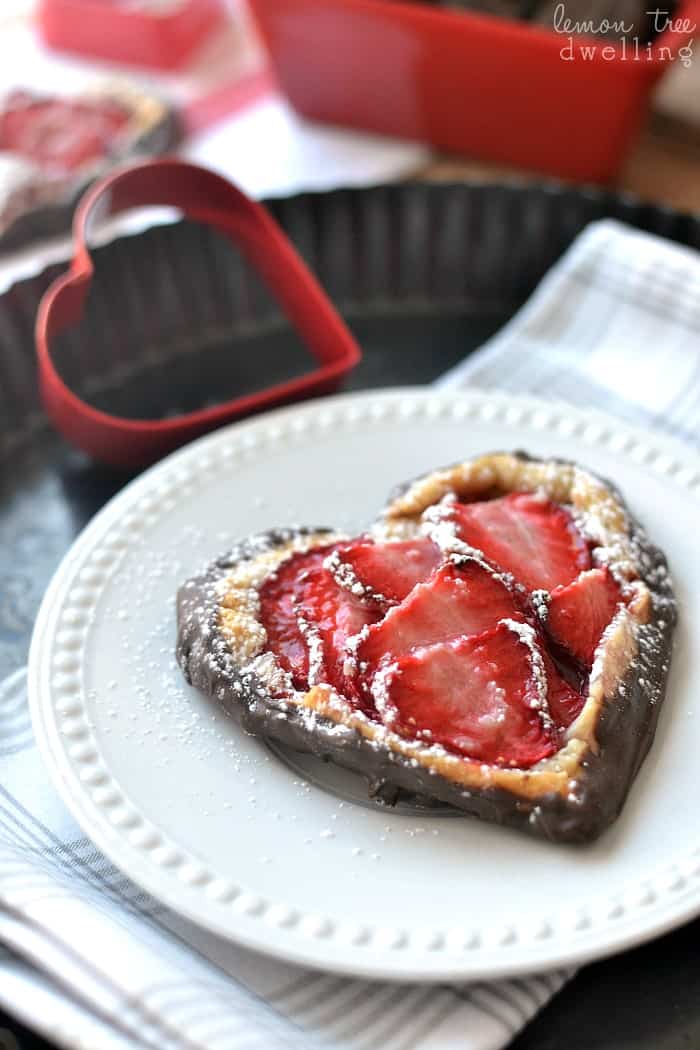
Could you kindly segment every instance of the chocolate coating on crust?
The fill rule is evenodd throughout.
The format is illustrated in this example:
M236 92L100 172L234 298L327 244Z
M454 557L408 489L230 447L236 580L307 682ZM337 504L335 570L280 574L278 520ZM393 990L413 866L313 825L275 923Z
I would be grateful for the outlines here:
M647 621L637 626L637 655L605 697L595 724L595 738L581 754L567 790L531 794L488 785L466 787L434 767L422 766L413 759L312 708L272 697L262 677L234 660L229 640L222 631L219 614L222 583L235 567L302 537L324 534L326 530L273 530L245 541L179 590L177 658L188 681L216 699L239 720L245 730L335 762L367 777L374 793L390 799L397 791L436 799L494 823L515 827L555 842L582 843L592 841L617 818L635 776L652 743L667 680L676 615L676 607L663 553L654 546L626 508L628 536L635 547L638 575L648 589L651 600ZM625 506L615 487L605 482L605 486ZM525 783L531 772L521 771ZM516 456L531 461L523 452Z

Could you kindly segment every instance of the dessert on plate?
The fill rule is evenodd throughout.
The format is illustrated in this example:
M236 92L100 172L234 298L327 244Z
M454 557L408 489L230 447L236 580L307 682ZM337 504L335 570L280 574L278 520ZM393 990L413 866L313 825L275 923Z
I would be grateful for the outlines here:
M0 250L14 250L36 237L44 237L64 232L69 227L73 205L89 183L116 163L165 151L177 141L179 131L175 113L159 99L121 82L73 97L60 97L19 89L10 92L0 102Z
M426 475L400 487L368 532L351 538L328 529L280 529L250 537L179 589L177 657L187 680L221 702L248 731L327 758L367 776L371 792L387 803L402 793L449 804L474 815L559 842L590 842L615 820L652 741L668 674L676 607L663 553L649 541L615 487L576 464L517 453L490 453Z

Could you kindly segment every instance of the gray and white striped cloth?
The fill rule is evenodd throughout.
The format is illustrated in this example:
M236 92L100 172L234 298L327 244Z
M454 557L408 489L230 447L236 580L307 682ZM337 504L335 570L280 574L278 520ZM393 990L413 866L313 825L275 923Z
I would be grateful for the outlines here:
M4 686L0 700L0 939L0 1003L61 1046L90 1050L150 1047L165 1050L500 1050L562 985L568 973L490 984L425 987L343 979L269 960L213 937L157 904L112 867L86 839L57 798L34 745L21 672ZM480 387L528 392L608 409L635 422L661 426L698 444L700 432L700 256L607 220L590 226L543 281L527 305L503 331L440 381L441 388Z

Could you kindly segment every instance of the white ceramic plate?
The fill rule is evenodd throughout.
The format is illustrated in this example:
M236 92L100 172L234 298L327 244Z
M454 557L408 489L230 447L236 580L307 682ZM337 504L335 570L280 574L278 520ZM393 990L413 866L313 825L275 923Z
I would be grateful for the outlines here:
M78 539L50 586L34 632L29 681L35 731L62 797L94 842L130 877L172 908L227 937L284 958L337 971L387 978L434 980L501 976L579 962L640 942L700 913L700 826L697 820L700 732L700 558L696 557L700 462L683 446L601 416L512 397L426 393L406 390L339 397L283 410L221 431L172 456L134 482L105 508ZM431 468L486 450L514 448L574 458L619 483L634 510L669 555L682 610L671 682L656 741L620 820L592 847L572 848L550 845L467 818L376 809L350 801L363 796L355 777L331 770L319 787L313 762L294 770L183 682L173 657L175 587L239 536L275 525L305 522L357 530L374 517L393 484Z

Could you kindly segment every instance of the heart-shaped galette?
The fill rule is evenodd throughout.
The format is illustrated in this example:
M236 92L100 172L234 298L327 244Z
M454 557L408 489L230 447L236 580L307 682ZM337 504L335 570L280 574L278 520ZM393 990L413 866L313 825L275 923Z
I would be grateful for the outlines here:
M676 608L664 557L630 515L617 489L574 463L501 453L485 455L430 474L403 487L368 531L353 539L325 529L278 530L251 537L181 588L178 598L178 658L186 678L238 714L245 729L333 760L368 776L373 792L386 800L402 792L445 802L488 820L518 826L556 841L590 841L617 817L632 781L652 741L668 672Z
M47 95L24 89L12 90L0 100L0 242L3 250L20 247L33 238L51 236L68 229L77 196L94 179L120 162L148 154L157 154L167 150L178 137L179 129L175 112L149 93L121 83L94 89L79 96Z

